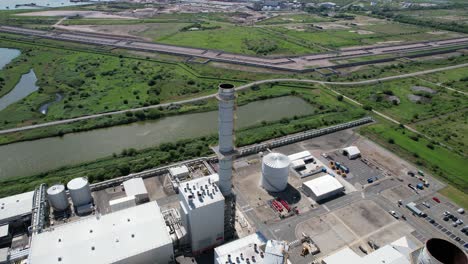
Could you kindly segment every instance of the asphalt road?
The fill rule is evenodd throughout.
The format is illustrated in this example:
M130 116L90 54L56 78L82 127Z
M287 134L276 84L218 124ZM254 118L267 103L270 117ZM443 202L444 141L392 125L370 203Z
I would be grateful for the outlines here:
M256 81L234 88L238 91L246 89L256 85L279 82L313 83L318 84L348 86L364 85L394 80L423 75L443 71L465 67L468 67L468 63L444 67L399 75L354 82L332 82L309 79L301 79L285 78L271 79ZM214 94L168 103L161 104L124 110L110 112L90 115L44 123L33 125L1 130L0 129L0 134L6 134L51 126L71 123L80 121L126 113L158 108L161 107L167 107L176 104L186 104L213 98L217 95L215 94ZM373 111L377 114L393 122L398 124L399 122L379 112ZM351 101L359 105L363 105L358 102L350 98L346 97L346 99ZM407 128L417 133L417 131L407 126Z

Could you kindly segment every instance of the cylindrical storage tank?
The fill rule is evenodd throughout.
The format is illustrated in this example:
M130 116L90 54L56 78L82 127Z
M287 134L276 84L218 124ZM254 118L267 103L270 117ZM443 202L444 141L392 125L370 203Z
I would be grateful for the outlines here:
M92 199L90 187L87 179L82 177L78 178L75 178L68 182L67 187L70 193L71 198L74 205L76 207L89 204L92 203Z
M288 182L290 159L286 156L280 153L270 153L263 157L262 166L262 178L261 183L262 187L268 191L273 192L280 192L286 189Z
M47 196L51 206L57 211L62 211L67 209L69 205L69 204L65 189L65 186L61 184L56 184L58 185L54 185L47 189Z
M443 239L435 238L427 240L425 246L419 256L418 260L418 264L468 264L468 259L464 252L458 247L450 242Z

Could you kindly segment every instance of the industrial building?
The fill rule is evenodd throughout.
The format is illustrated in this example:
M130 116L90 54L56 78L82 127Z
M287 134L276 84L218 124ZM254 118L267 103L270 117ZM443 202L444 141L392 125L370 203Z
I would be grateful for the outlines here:
M292 162L299 160L304 160L308 159L312 157L311 153L308 151L302 151L288 156L289 160Z
M142 178L134 178L123 182L124 189L127 196L128 197L135 197L136 204L140 204L149 201L149 197L148 192L145 186L144 182Z
M217 184L212 181L210 177L203 177L183 183L179 188L179 198L181 210L180 212L183 226L187 228L191 247L194 254L197 254L221 244L224 240L224 224L225 200Z
M13 226L21 226L29 222L30 222L33 207L34 191L33 191L0 199L0 225L9 224Z
M173 260L173 248L171 239L160 209L156 202L151 202L101 216L97 215L83 218L71 223L55 226L32 237L29 264L40 264L63 263L69 264L80 263L130 263L134 264L153 263L165 264Z
M327 257L322 260L322 264L341 264L345 263L352 264L374 264L378 263L395 264L411 264L411 260L410 253L417 249L416 245L405 237L399 239L374 251L363 257L354 252L351 248L347 247Z
M355 146L348 146L350 147L343 148L342 151L343 155L345 155L350 159L355 159L360 157L361 155L360 150Z
M343 193L345 189L343 185L334 177L330 175L325 175L306 182L304 182L302 187L305 193L313 199L318 202L332 197L337 195Z
M247 259L252 260L256 259L261 260L262 258L260 255L260 248L265 246L268 240L259 232L255 233L247 236L215 248L214 253L214 264L224 264L230 261L236 263L246 263ZM258 261L254 262L258 264Z
M289 171L290 163L290 159L286 156L280 153L269 153L263 157L262 162L262 177L261 184L264 189L270 192L280 192L286 189L288 182Z
M284 241L268 240L260 233L258 232L215 248L214 253L214 263L217 264L233 263L242 264L254 263L263 264L280 264L289 263L287 258L288 256L289 245Z
M126 196L124 197L112 200L109 201L109 206L111 211L114 212L132 207L137 205L136 201L135 196Z
M175 167L169 168L169 172L172 177L178 179L178 180L182 180L186 179L189 175L189 170L187 166L183 165L179 166L177 166Z

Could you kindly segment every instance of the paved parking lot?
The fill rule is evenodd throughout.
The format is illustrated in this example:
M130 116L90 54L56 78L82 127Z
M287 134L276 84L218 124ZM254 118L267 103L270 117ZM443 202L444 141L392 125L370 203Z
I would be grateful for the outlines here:
M367 184L367 179L372 177L380 179L384 177L382 171L379 170L364 163L361 158L350 160L346 157L337 151L335 152L327 153L329 157L343 165L349 168L350 172L347 175L346 179L353 185L357 183L361 185Z
M435 202L432 198L429 197L424 199L420 199L417 203L417 208L423 211L428 215L424 220L436 228L450 239L455 243L461 246L468 242L468 236L460 230L467 225L468 218L466 214L461 214L457 213L458 207L447 201L443 200L439 203ZM464 222L456 227L453 226L454 221L450 219L447 221L442 220L444 217L443 212L448 211L453 215ZM426 202L430 207L429 209L421 203Z

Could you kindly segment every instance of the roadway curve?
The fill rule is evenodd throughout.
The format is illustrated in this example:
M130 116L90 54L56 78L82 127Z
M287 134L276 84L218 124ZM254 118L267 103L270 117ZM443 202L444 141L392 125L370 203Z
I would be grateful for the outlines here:
M361 81L351 82L332 82L309 79L297 79L285 78L271 79L256 81L240 86L235 89L238 91L243 90L256 85L279 82L292 82L336 85L349 86L364 85L376 83L411 77L433 73L443 71L465 67L468 67L468 63L433 69L399 75ZM217 95L216 94L212 94L195 98L182 100L174 102L154 105L149 106L103 113L84 116L62 120L55 121L10 129L0 130L0 134L5 134L23 131L57 125L59 125L96 118L120 114L124 114L128 112L134 112L144 110L153 109L161 107L167 107L176 104L185 104L213 98ZM385 116L383 116L393 122L398 123L398 122ZM349 100L360 105L361 104L349 98L346 98ZM466 92L456 91L466 95ZM376 114L382 115L380 112Z

